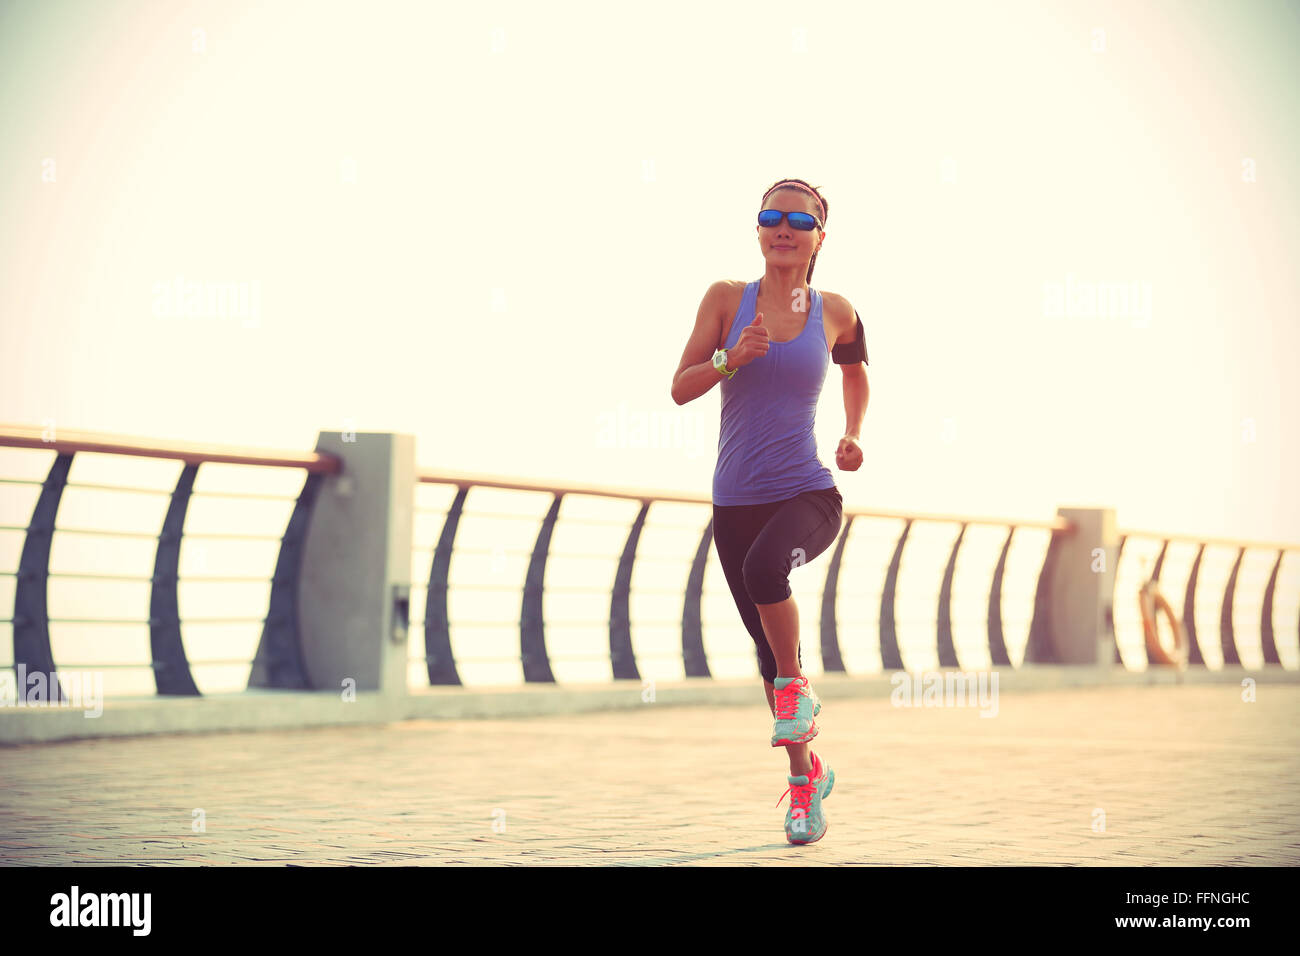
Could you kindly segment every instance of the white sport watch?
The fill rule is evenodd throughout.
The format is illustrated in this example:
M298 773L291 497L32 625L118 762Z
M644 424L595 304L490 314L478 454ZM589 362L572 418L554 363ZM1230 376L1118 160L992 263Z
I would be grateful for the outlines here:
M712 361L713 367L721 374L729 379L734 376L738 369L734 368L728 370L726 366L727 354L728 349L719 349L713 354Z

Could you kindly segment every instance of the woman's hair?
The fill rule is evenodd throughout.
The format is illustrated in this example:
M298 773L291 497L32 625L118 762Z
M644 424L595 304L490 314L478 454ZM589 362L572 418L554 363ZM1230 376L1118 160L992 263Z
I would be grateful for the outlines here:
M763 195L762 204L765 204L770 195L779 189L787 189L807 198L808 193L803 190L784 184L795 183L802 184L815 193L822 207L822 213L821 217L823 228L828 217L828 204L817 188L800 179L784 178L773 184ZM817 256L815 251L809 264L805 282L810 282Z

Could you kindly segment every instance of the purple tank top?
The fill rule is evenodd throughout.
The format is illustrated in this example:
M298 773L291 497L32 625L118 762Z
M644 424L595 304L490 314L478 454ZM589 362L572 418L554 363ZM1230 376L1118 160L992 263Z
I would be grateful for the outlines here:
M771 342L767 352L739 369L734 376L722 379L721 425L712 492L713 504L723 506L762 504L783 500L807 491L834 488L834 477L818 458L814 431L815 413L830 359L823 326L822 295L811 287L812 305L802 333L788 342ZM754 322L759 279L747 284L723 348L734 348L744 328Z

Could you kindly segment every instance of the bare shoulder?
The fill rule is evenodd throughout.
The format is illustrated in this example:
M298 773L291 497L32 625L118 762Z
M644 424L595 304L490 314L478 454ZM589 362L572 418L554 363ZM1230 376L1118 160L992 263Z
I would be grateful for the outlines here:
M733 280L723 279L714 283L710 291L716 293L719 297L721 316L721 330L718 347L725 343L728 337L747 284L745 280Z
M831 345L844 344L853 341L856 328L855 309L847 298L836 293L822 290L823 304L823 323L826 333L826 339Z
M707 297L712 298L716 302L732 307L733 311L742 295L746 282L739 280L722 279L711 283L706 293Z

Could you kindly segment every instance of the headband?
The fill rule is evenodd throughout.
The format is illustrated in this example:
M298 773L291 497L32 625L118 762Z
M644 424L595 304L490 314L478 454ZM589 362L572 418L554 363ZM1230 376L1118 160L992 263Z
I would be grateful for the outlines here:
M822 212L822 218L824 223L826 216L826 212L824 204L816 192L807 186L801 183L793 181L785 181L777 184L770 189L764 196L764 203L769 195L774 191L780 188L785 188L792 187L807 193L817 200Z

